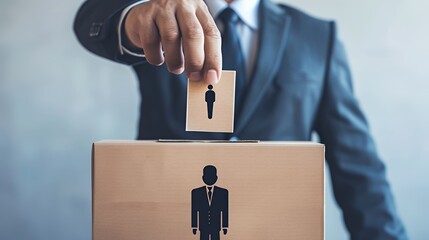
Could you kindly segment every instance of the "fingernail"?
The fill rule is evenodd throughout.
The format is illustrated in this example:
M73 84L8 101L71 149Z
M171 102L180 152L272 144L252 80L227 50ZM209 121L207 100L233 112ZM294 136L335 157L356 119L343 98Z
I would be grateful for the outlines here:
M201 80L202 77L200 72L192 72L191 74L190 72L189 79L192 81L197 81Z
M211 69L209 70L208 71L206 76L206 80L208 84L216 84L218 82L218 78L217 73L215 70Z
M177 75L181 74L184 70L183 66L182 68L181 66L180 68L172 70L169 70L170 72Z

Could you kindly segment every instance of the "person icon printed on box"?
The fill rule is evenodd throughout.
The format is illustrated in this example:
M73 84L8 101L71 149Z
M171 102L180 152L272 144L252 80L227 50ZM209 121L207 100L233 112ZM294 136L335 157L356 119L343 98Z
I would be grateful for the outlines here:
M228 198L228 190L214 185L218 179L217 174L217 170L215 166L209 165L203 168L203 181L206 185L192 190L191 198L192 202L191 204L192 212L191 216L192 230L193 234L195 235L199 229L200 233L200 240L211 240L220 240L220 231L223 230L223 234L227 235L229 213Z

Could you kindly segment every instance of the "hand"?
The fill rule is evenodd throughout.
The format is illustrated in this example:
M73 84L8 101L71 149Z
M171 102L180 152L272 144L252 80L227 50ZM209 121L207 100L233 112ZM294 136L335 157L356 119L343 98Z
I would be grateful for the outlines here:
M196 235L197 231L197 229L192 229L193 234Z
M223 234L226 235L228 230L229 229L223 229Z
M217 82L220 76L222 67L221 36L219 31L203 0L152 0L150 1L133 7L128 14L125 20L125 32L128 39L135 46L143 49L147 60L150 64L160 66L165 60L169 71L175 74L179 74L185 71L188 78L195 81L204 79L209 84L213 84ZM164 49L165 59L162 53L162 48Z

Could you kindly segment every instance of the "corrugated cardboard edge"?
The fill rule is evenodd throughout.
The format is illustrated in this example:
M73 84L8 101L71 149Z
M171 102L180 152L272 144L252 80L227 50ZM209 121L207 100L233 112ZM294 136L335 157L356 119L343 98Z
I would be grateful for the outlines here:
M196 144L202 144L202 145L210 143L222 144L229 145L242 144L256 146L264 145L267 146L291 146L314 147L324 147L324 144L310 141L268 141L250 140L232 141L202 140L168 140L161 143L166 145L169 144L173 145L176 144L187 144L191 143ZM107 139L107 140L98 141L93 144L98 145L129 145L150 144L160 144L159 140L111 140Z
M325 157L326 152L326 148L325 144L321 144L323 145L323 169L322 167L323 175L323 217L322 221L323 225L322 229L323 233L323 240L325 240L325 235L326 233L325 229L326 223L326 176L325 172L326 174L325 168L326 170L326 155Z
M95 143L92 144L91 157L91 211L92 229L92 239L94 239L94 221L95 223L94 216L94 172L95 150Z

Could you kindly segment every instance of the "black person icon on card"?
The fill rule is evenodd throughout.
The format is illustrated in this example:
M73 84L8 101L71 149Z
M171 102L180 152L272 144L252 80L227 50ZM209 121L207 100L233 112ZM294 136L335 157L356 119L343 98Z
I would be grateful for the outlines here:
M212 85L208 85L208 89L205 94L205 101L207 104L207 109L208 119L212 119L213 115L214 104L216 100L216 94L214 90Z

